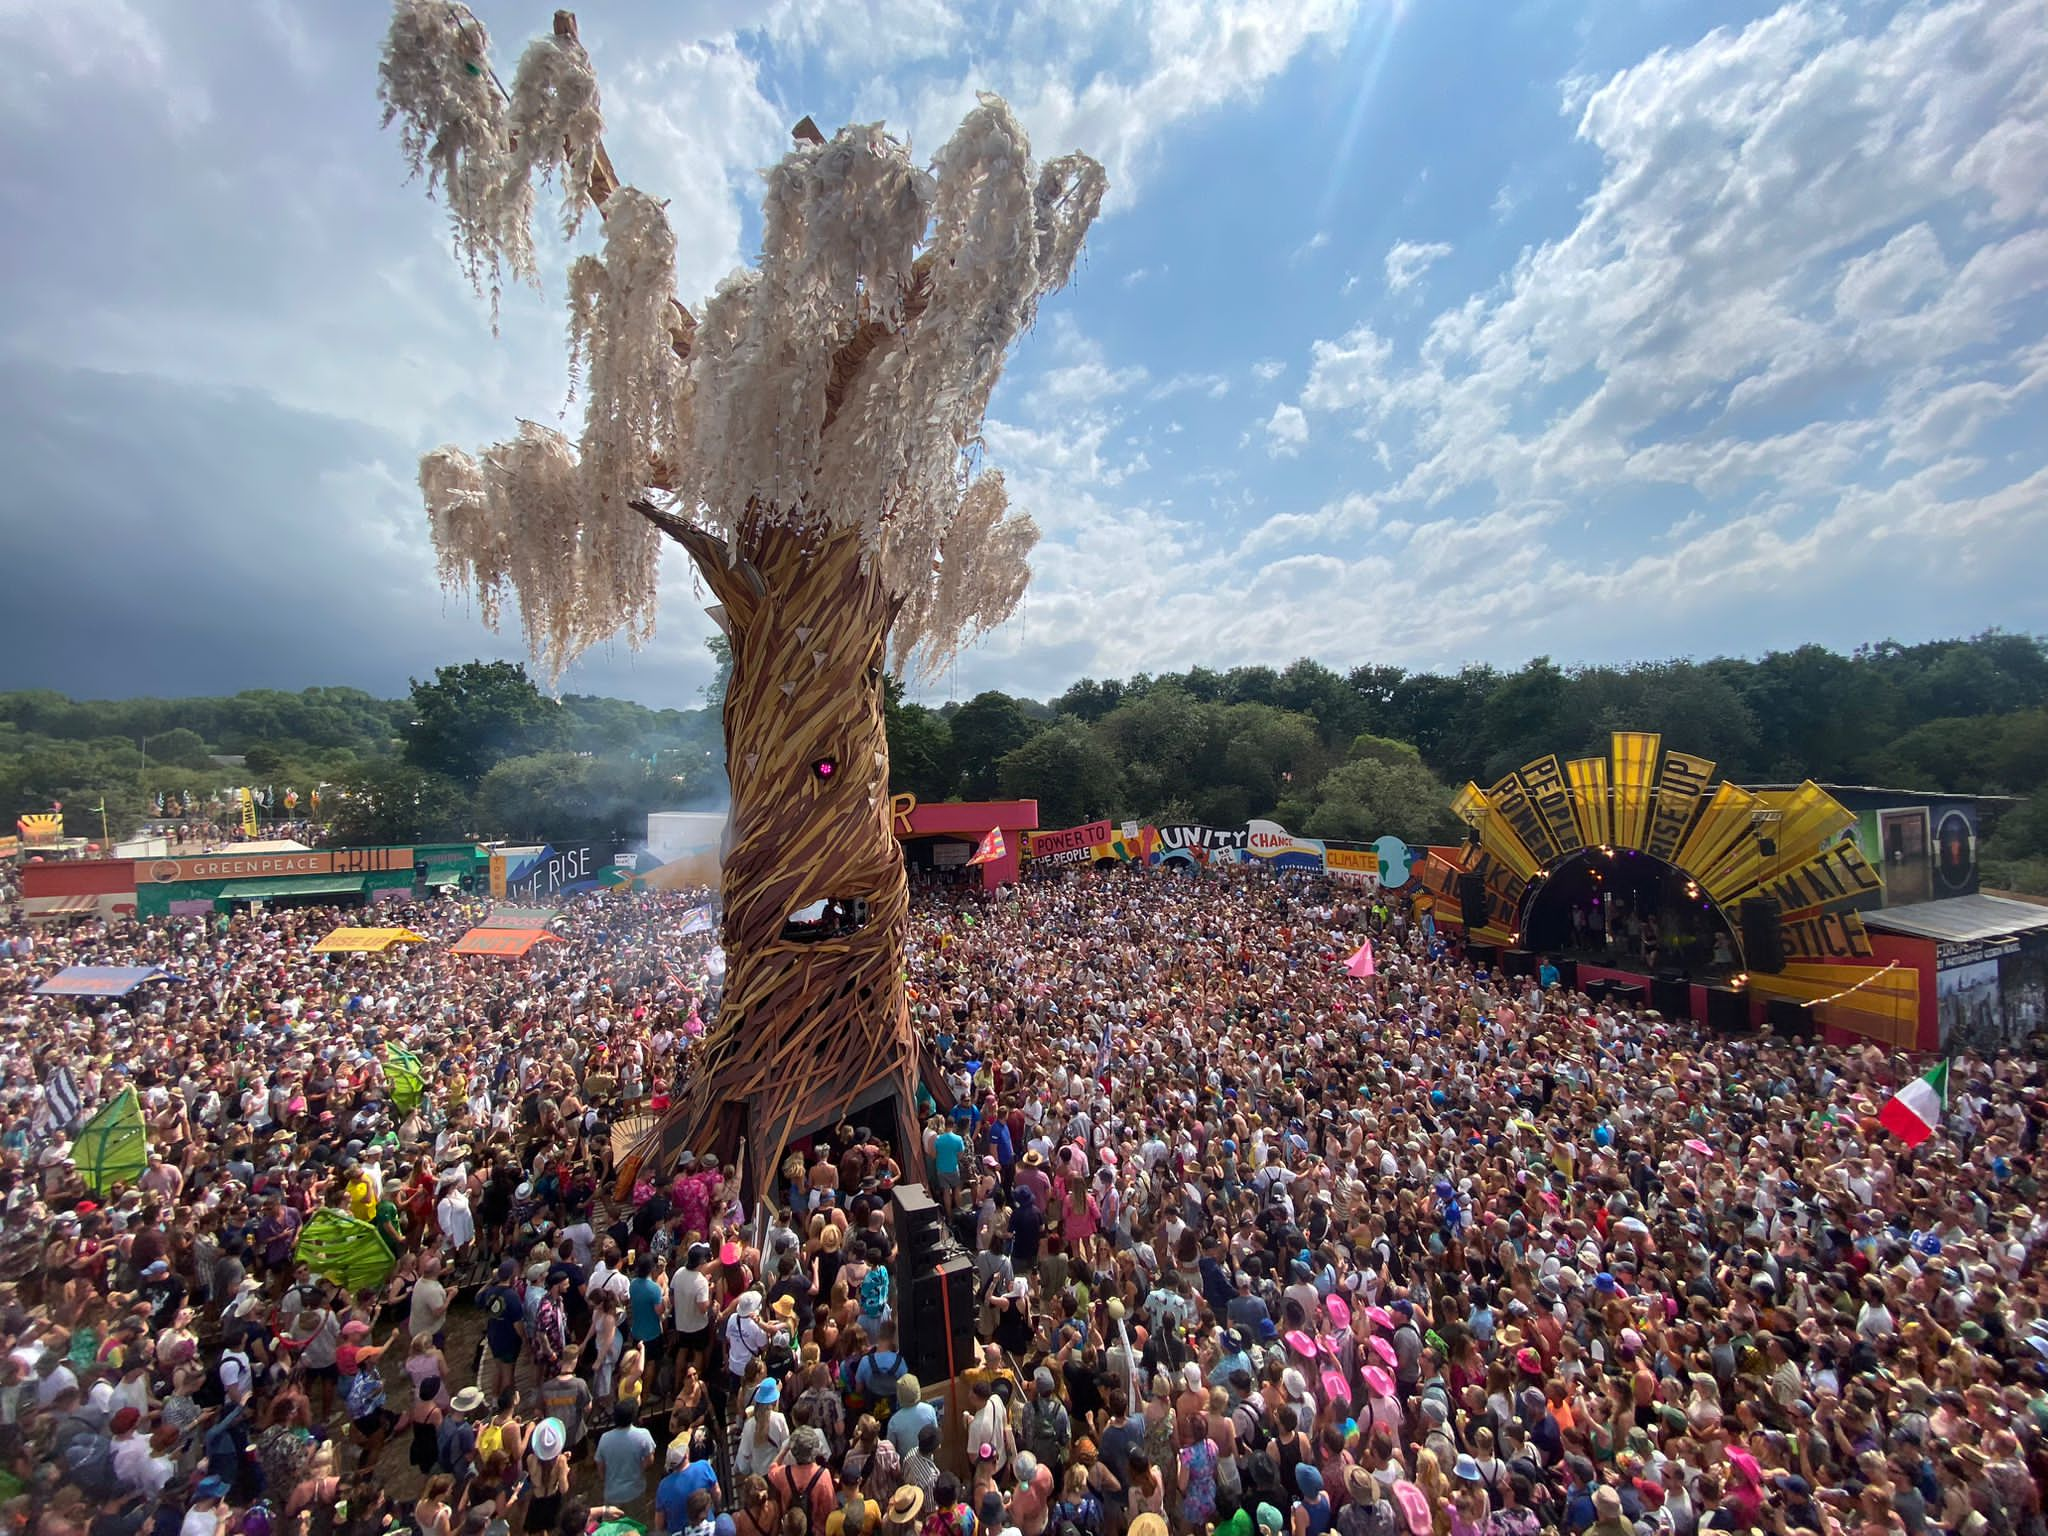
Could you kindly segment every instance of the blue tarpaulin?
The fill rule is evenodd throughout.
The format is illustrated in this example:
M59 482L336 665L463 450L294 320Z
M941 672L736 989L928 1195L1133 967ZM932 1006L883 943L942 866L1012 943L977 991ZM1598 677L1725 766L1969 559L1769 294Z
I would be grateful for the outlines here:
M133 967L76 965L67 967L38 985L33 991L38 995L122 997L141 984L151 980L178 980L176 974L160 967L140 966Z

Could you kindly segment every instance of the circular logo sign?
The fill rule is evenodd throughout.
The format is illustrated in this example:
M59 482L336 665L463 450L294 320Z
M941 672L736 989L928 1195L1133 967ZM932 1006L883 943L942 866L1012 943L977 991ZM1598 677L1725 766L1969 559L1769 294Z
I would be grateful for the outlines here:
M150 868L150 878L154 883L168 883L177 880L180 865L174 860L160 860L153 863Z

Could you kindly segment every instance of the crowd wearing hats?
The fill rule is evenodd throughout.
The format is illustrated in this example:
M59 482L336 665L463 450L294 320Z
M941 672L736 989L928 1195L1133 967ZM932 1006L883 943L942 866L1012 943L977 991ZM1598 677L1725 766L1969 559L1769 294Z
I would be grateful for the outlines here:
M0 1413L9 1526L98 1536L553 1532L641 1529L720 1536L1577 1536L1767 1530L1785 1536L2044 1536L2039 1495L2048 1377L2035 1170L2044 1074L2034 1059L1956 1060L1940 1132L1912 1150L1878 1127L1878 1107L1923 1066L1872 1048L1720 1036L1473 966L1411 906L1294 878L1127 869L1033 878L994 895L929 881L917 886L906 974L933 1071L901 1134L881 1106L791 1144L770 1191L741 1191L732 1162L695 1147L614 1199L612 1127L686 1092L693 1044L716 1018L718 983L688 898L605 892L577 899L530 958L464 960L432 942L373 959L309 954L333 913L121 924L0 962L9 1255ZM920 1376L889 1192L910 1175L927 1179L975 1268L969 1346ZM76 1079L82 1114L131 1085L149 1113L151 1159L131 1185L93 1191L46 1101L54 1066ZM396 1258L386 1282L350 1290L312 1272L296 1236L323 1207L372 1221ZM67 960L164 965L183 981L91 1013L27 989ZM401 1113L383 1076L389 1044L421 1057L429 1089ZM432 940L476 915L407 909ZM1378 974L1359 980L1343 962L1370 939Z

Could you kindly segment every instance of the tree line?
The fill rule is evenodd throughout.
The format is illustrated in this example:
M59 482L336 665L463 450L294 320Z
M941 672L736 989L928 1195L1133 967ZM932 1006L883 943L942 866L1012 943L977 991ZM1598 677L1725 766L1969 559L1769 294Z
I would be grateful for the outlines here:
M1341 673L1317 661L1079 681L1051 701L992 692L936 707L907 700L892 679L884 682L894 790L927 798L1036 798L1045 827L1102 817L1231 825L1266 816L1305 836L1359 842L1390 833L1419 841L1455 836L1446 805L1453 786L1472 778L1485 785L1536 756L1602 753L1614 729L1657 730L1675 747L1716 759L1719 774L1740 783L1831 782L2030 798L1991 818L1980 858L1988 885L2048 891L2048 703L2048 645L2039 637L1991 631L1968 639L1864 645L1845 655L1817 645L1747 657L1565 668L1542 656L1513 671L1473 665L1448 674L1366 665ZM326 783L322 812L334 841L395 843L469 837L562 842L643 837L645 812L724 803L720 710L731 657L714 641L717 676L695 708L659 710L593 695L545 696L518 665L475 662L442 668L395 701L335 688L184 700L75 701L47 692L0 694L0 802L23 811L107 801L111 825L139 825L160 793L203 793L232 782L297 787Z

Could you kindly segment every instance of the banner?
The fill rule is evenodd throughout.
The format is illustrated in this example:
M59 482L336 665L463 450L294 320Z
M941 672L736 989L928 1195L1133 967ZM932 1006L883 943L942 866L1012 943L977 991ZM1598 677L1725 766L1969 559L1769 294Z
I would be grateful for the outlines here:
M1247 823L1245 848L1254 858L1270 861L1277 868L1311 868L1321 871L1325 866L1326 847L1320 841L1297 838L1275 822L1255 819Z
M227 854L177 859L170 858L136 862L136 877L139 883L159 883L323 875L369 874L413 869L415 860L411 847L315 850L270 854Z
M241 825L245 835L254 837L259 829L255 795L251 788L245 787L238 791L241 813Z
M35 846L53 843L64 836L64 823L62 813L24 815L16 821L22 845Z
M1031 856L1036 857L1082 849L1088 849L1110 842L1115 830L1108 819L1099 820L1062 830L1039 831L1028 834L1028 849Z
M1380 860L1376 851L1329 848L1325 850L1325 872L1350 884L1381 885Z

